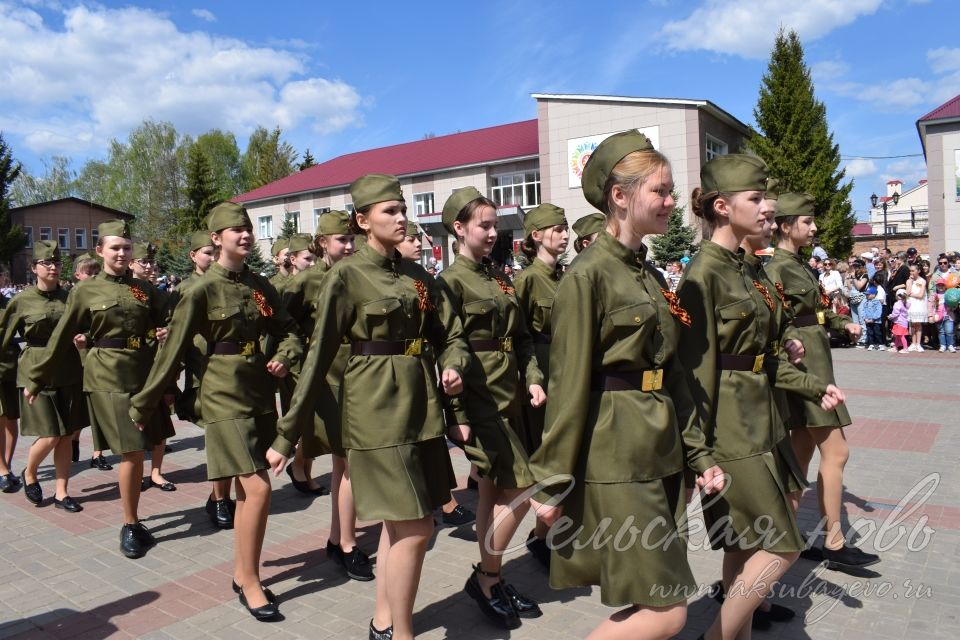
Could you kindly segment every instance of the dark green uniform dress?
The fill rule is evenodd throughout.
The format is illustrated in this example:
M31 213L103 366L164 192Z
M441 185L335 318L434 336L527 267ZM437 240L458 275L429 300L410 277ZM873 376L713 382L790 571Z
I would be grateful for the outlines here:
M688 466L700 473L715 465L705 441L677 352L679 332L661 275L646 264L646 249L635 252L604 232L577 257L561 281L554 302L550 389L542 446L531 456L531 467L538 482L551 485L546 492L571 491L563 500L563 515L572 519L571 532L554 536L549 585L557 589L583 585L601 585L601 601L610 607L637 604L660 607L684 601L695 584L687 559L685 497L683 471ZM631 537L630 526L661 542L652 548Z
M129 275L115 276L103 271L93 278L80 282L71 289L64 312L48 341L48 346L42 357L25 367L23 379L28 390L35 396L44 387L50 387L65 363L76 351L72 340L77 333L87 334L88 352L84 361L83 388L86 393L90 420L94 431L95 446L107 447L116 454L147 450L169 436L161 419L149 421L141 433L128 416L131 396L141 388L152 363L152 356L146 344L147 337L166 322L167 307L152 285Z
M20 411L19 390L17 386L17 363L20 351L19 347L12 343L0 355L0 416L12 419L20 418ZM0 309L5 308L11 301L0 293Z
M545 382L549 380L549 360L551 337L551 315L553 303L562 272L559 264L555 267L550 267L537 257L530 266L519 273L514 280L517 298L526 318L528 329L533 339L537 363L543 375ZM524 444L528 453L532 453L540 444L544 425L545 407L534 408L526 402L523 407L525 423L525 433L528 439Z
M345 338L352 344L339 395L343 446L350 466L358 517L364 520L406 520L422 518L449 500L451 487L457 486L444 439L445 425L435 372L434 348L440 369L466 370L469 357L460 322L430 276L422 267L399 256L384 257L366 244L352 258L338 262L326 276L315 306L318 310L314 331L289 412L281 418L273 448L290 457L300 435L314 428L315 402Z
M21 400L21 417L20 430L23 435L41 437L56 437L70 435L88 424L87 411L82 386L82 371L79 353L71 344L65 353L60 366L51 378L49 387L41 391L31 406L17 389ZM21 366L17 386L21 388L28 384L25 373L31 365L46 356L47 342L54 328L65 310L68 292L61 288L51 291L43 291L35 287L28 287L12 299L0 316L1 354L8 354L16 336L20 336L24 343L20 358Z
M463 325L464 336L468 339L473 355L466 377L463 395L448 400L457 423L471 425L472 437L465 451L483 475L489 476L499 488L522 488L532 485L534 481L529 469L527 451L523 443L527 440L522 419L522 406L529 398L525 387L521 387L521 373L527 385L544 384L543 376L538 365L524 315L509 277L494 268L488 259L478 263L459 254L452 265L438 276L438 280Z
M193 344L187 347L183 357L184 381L184 390L177 398L175 408L180 419L185 420L198 424L202 422L200 411L199 392L202 380L205 374L208 357L206 339L199 333L193 337ZM170 295L171 314L184 294L197 284L203 276L194 272L188 278L181 282Z
M759 280L759 275L743 261L743 249L734 253L706 239L687 268L678 289L679 303L691 313L691 326L683 328L679 352L687 372L691 392L703 420L707 443L714 448L714 457L729 478L722 495L704 498L704 515L714 549L745 550L760 548L774 552L795 552L806 548L789 501L789 493L803 483L778 446L784 434L772 390L773 383L818 401L827 388L824 383L800 372L776 353L779 336L773 295Z
M268 359L257 347L260 337L267 332L282 339L273 358L289 367L301 357L302 352L293 321L283 308L275 290L264 277L255 274L246 267L240 273L231 271L214 262L198 283L182 293L170 323L168 337L142 389L131 401L130 418L138 422L148 419L173 378L177 375L180 363L198 333L207 341L209 355L200 390L200 414L205 433L208 480L214 480L253 473L267 468L266 453L276 433L276 413L273 378L266 368Z
M811 373L830 385L835 383L834 371L827 327L837 330L845 330L845 325L853 321L849 317L836 314L824 298L819 284L807 268L801 256L788 250L777 248L772 259L765 268L767 274L790 305L793 316L793 323L797 330L797 338L804 343L805 356L798 366L801 370ZM816 401L810 401L795 394L789 394L790 416L787 427L841 427L851 424L852 420L844 404L831 411L824 411Z

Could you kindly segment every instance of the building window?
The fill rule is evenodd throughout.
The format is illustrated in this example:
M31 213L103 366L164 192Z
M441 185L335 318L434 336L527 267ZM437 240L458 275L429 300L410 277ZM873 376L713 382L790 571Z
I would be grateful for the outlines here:
M264 238L273 238L272 229L272 216L258 216L259 237Z
M886 234L891 235L896 234L897 232L897 225L888 225L886 228Z
M86 229L82 228L76 228L74 237L76 249L86 249Z
M58 228L58 244L61 249L69 249L69 228Z
M418 218L421 216L433 214L435 210L434 203L434 195L432 191L427 193L415 194L415 213Z
M541 193L540 176L539 170L521 173L504 175L493 177L492 198L498 205L518 205L524 207L534 207L540 204Z
M99 229L94 227L91 231L91 242L93 247L96 247L99 243Z
M24 226L23 229L25 236L26 234L27 242L25 248L33 248L33 231L32 226Z
M330 207L322 207L314 209L314 230L318 229L319 225L319 220L321 215L330 211Z
M40 241L50 241L52 238L52 229L49 227L40 227Z
M729 152L727 144L707 134L705 144L707 161L709 161L716 157L729 154Z
M300 232L300 211L296 211L292 212L285 212L285 221L292 221L293 229L294 234Z

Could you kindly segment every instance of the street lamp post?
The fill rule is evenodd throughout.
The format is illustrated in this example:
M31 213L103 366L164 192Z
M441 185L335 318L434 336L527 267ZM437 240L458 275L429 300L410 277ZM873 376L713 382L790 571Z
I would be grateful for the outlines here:
M887 218L888 198L882 202L883 220L884 232L883 230L884 240L884 249L888 248L887 236L888 236ZM877 208L879 199L875 193L871 195L870 200L873 208ZM900 196L899 192L895 192L891 198L895 206L898 204Z

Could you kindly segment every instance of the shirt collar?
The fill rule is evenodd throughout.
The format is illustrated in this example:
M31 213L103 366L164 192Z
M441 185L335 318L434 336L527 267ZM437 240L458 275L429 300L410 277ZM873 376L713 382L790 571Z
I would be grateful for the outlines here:
M643 244L637 252L631 249L623 244L611 235L606 233L601 233L594 242L604 248L610 253L625 263L633 267L642 268L646 261L647 247Z

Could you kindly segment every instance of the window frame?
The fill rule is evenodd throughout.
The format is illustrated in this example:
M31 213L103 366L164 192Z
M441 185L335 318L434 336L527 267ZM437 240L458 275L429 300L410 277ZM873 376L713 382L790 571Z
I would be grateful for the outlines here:
M498 206L519 206L525 208L535 207L542 203L542 181L540 169L530 169L532 170L516 171L491 176L490 197ZM511 201L507 203L502 196L505 189L509 189L511 194ZM507 178L513 178L510 185L496 183ZM533 189L533 200L529 199L528 187ZM519 188L520 202L515 201L514 197L517 193ZM526 179L529 173L534 176L533 182ZM498 199L498 191L501 197ZM515 180L519 177L520 181Z
M417 218L435 213L435 195L433 191L428 192L414 193L414 212ZM429 207L421 207L421 204L424 204L429 203ZM420 198L424 196L428 198L425 201Z
M705 133L705 144L704 142L705 156L707 161L720 156L729 154L729 144L708 133ZM710 147L711 142L712 143L719 146L722 148L722 152L712 151Z
M57 241L60 249L65 250L70 250L70 228L57 228ZM60 241L65 238L65 243Z
M27 242L25 246L28 249L33 248L34 241L33 230L33 226L23 226L23 231L27 238Z
M52 240L52 227L39 227L39 239L42 241L48 241ZM44 233L46 230L46 234ZM43 236L46 235L46 237Z
M264 215L262 216L258 216L258 230L260 238L269 239L273 238L273 215ZM266 221L268 228L268 234L263 233L264 224Z
M87 250L87 244L86 240L87 236L87 228L74 228L74 246L76 249L80 249Z

